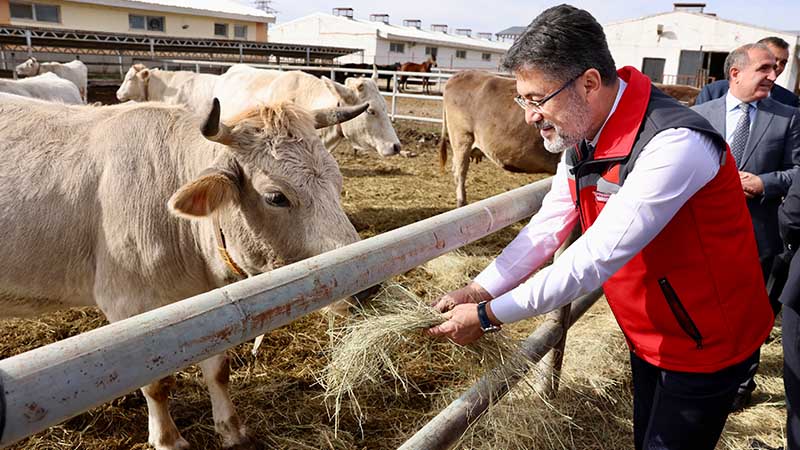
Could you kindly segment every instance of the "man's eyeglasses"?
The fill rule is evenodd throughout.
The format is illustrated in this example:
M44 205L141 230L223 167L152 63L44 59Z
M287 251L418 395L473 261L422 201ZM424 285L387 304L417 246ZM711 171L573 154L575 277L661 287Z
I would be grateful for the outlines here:
M523 109L527 111L530 110L537 113L542 113L543 111L544 104L562 91L575 81L580 75L568 81L558 89L539 100L531 100L519 95L514 97L515 102Z

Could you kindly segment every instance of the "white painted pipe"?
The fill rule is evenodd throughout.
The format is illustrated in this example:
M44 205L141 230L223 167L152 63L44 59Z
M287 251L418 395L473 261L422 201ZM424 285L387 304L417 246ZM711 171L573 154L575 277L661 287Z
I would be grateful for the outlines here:
M538 210L551 182L549 178L514 190L246 280L242 281L0 361L0 381L4 388L6 406L4 431L0 440L1 448L188 366L292 321L333 302L351 295L527 217Z
M484 376L467 391L443 410L401 446L398 450L443 450L452 448L463 435L469 426L473 423L487 410L491 403L496 403L521 379L524 374L514 376L494 377ZM560 324L555 321L549 320L542 324L527 338L522 347L522 353L535 364L549 351L559 342L564 332ZM571 305L570 326L576 322L602 295L602 290L598 289L575 300Z

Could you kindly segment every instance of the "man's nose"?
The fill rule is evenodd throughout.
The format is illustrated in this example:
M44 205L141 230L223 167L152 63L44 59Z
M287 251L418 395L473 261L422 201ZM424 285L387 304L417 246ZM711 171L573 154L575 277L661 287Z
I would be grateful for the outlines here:
M525 111L525 120L528 125L532 125L542 120L544 116L540 113L529 109Z

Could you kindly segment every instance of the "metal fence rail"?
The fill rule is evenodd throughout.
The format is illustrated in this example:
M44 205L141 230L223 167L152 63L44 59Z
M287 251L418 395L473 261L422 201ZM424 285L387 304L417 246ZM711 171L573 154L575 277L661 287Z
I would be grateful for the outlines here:
M449 405L402 445L398 450L445 450L453 447L471 424L475 422L492 404L498 402L524 375L516 373L514 376L494 377L490 374L483 377L472 387ZM566 331L556 321L548 320L537 328L522 345L522 354L534 363L538 361L559 342ZM602 295L602 290L598 289L575 300L572 304L569 325L574 324Z
M242 281L0 361L0 378L4 387L6 406L4 431L0 441L1 448L17 441L174 372L283 325L331 303L336 299L343 298L530 216L538 210L551 182L549 178L514 190L246 280Z

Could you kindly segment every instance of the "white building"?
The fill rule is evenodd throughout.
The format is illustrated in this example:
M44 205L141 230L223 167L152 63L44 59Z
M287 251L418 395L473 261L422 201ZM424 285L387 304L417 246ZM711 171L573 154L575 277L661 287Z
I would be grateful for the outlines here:
M468 29L449 30L447 25L430 25L434 31L423 29L421 21L416 19L405 19L402 25L391 23L387 14L371 14L371 20L354 19L352 8L338 8L333 11L337 14L316 13L288 22L276 25L270 29L270 40L274 42L356 48L363 49L363 53L338 58L341 63L373 63L381 65L408 62L423 62L430 56L434 56L439 68L457 69L476 68L495 70L500 66L502 57L511 44L491 40L492 33L474 33Z
M673 11L635 19L605 24L604 29L611 52L618 67L629 65L641 70L655 80L670 84L703 84L703 79L709 81L724 78L724 61L729 52L742 45L755 42L765 37L776 36L788 41L790 55L785 72L778 78L777 83L791 90L798 89L798 46L800 39L797 32L779 31L720 18L704 12L705 3L675 3Z

